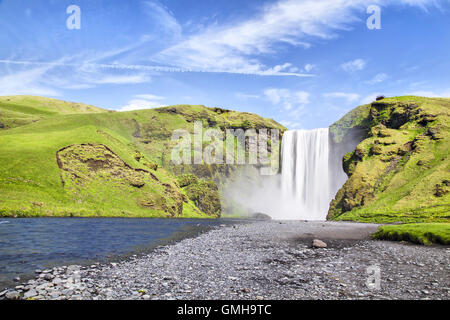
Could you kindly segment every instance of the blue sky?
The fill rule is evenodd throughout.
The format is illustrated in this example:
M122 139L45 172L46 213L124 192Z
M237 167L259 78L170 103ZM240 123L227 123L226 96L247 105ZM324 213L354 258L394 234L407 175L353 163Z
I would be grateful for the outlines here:
M450 2L446 0L291 0L268 1L254 0L165 0L154 1L134 0L0 0L0 95L31 94L87 103L108 109L127 110L177 104L201 104L257 113L275 119L291 129L327 127L355 106L372 101L380 93L388 96L409 94L450 97ZM81 10L81 29L69 30L66 26L68 5L78 5ZM371 4L381 7L381 29L369 30L365 21L370 17L366 10Z

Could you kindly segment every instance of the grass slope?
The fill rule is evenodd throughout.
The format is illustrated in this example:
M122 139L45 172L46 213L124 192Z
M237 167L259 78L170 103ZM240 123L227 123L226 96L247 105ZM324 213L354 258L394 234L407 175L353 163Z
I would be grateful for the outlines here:
M0 120L3 125L0 129L0 216L104 216L137 217L217 217L220 212L216 212L217 206L205 204L203 212L196 203L198 197L207 194L206 200L216 201L217 197L199 188L210 188L208 181L197 183L196 188L197 199L187 189L179 186L168 165L171 148L175 143L170 138L174 129L193 129L193 121L199 120L204 122L206 126L222 128L229 126L270 127L283 128L272 120L262 118L256 115L200 106L177 106L158 109L123 112L110 112L90 106L37 97L0 97Z
M407 241L420 244L430 245L434 243L448 245L450 244L450 223L418 223L414 224L392 225L380 226L377 232L372 236L376 239L400 241Z
M406 96L405 97L389 98L357 108L331 127L337 142L344 140L346 135L355 128L363 128L362 140L355 150L345 155L343 163L349 178L331 204L328 218L336 220L352 220L356 221L386 223L399 221L406 222L448 222L450 217L450 161L449 157L450 145L450 99Z
M95 113L111 112L94 106L79 103L75 103L49 98L34 96L5 96L0 98L0 129L11 128L28 124L46 118L59 115L66 114Z

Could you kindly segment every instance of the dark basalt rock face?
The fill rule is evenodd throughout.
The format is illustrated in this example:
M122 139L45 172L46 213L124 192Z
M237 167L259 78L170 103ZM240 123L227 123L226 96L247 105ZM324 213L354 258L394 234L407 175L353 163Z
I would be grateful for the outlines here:
M420 111L416 103L406 104L400 103L400 104L389 102L375 102L371 104L370 116L369 120L373 123L381 124L386 126L387 128L398 129L406 123L412 120L415 115L419 114Z

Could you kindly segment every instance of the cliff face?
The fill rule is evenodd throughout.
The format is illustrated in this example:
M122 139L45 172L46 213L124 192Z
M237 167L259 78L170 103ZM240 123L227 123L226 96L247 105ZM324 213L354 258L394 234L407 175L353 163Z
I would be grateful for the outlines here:
M370 222L417 221L448 221L450 214L450 162L449 158L450 148L450 99L436 98L407 97L389 98L356 108L330 127L332 138L332 148L337 156L342 156L342 165L347 175L348 179L339 191L330 206L328 219L365 221Z
M221 215L220 196L216 182L233 169L225 165L183 165L175 166L170 162L172 149L179 142L171 140L174 130L184 129L192 133L195 121L202 121L204 129L211 128L223 129L228 128L276 128L284 130L282 126L270 119L265 119L256 115L217 108L186 105L127 112L113 112L86 105L39 97L18 96L14 97L0 97L0 216L104 216L127 217L181 217L190 218L217 217ZM193 173L200 178L188 184L180 183L178 176L186 173Z

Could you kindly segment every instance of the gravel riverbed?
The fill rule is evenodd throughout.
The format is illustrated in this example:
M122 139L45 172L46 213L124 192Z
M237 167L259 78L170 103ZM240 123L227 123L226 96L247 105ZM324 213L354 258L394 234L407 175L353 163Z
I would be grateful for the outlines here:
M171 245L159 247L147 254L114 263L59 267L47 270L37 270L35 278L0 293L0 299L69 299L74 300L95 299L249 299L450 299L450 248L443 246L428 247L410 244L371 240L369 235L377 230L377 225L339 222L259 221L246 224L218 227L195 238L188 238ZM327 244L327 248L312 248L312 239L321 239ZM379 286L367 286L367 282L376 284L377 270L379 270Z

